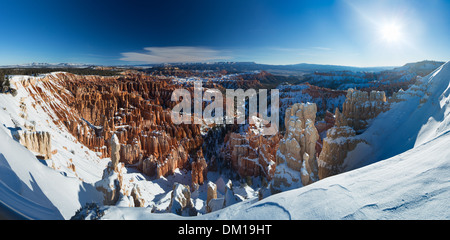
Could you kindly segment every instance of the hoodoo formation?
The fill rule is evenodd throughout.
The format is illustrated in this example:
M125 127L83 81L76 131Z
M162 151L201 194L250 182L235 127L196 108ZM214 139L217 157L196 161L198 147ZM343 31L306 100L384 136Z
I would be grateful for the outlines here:
M108 142L115 133L121 146L119 154L121 161L127 164L137 164L139 169L150 176L160 177L169 175L177 168L181 169L195 167L196 171L202 172L205 167L206 162L197 159L198 164L189 164L189 156L198 159L196 151L200 149L203 141L200 132L199 125L177 125L173 124L170 115L171 107L176 103L170 101L171 94L175 87L168 78L129 73L124 75L108 77L96 76L83 76L66 73L54 73L42 79L44 89L30 82L23 83L37 104L41 104L44 110L50 109L58 116L53 119L58 126L65 126L74 137L79 141L91 149L102 154L102 157L110 157L110 146ZM206 176L197 173L195 182L201 184ZM57 101L49 101L56 97Z
M45 89L41 89L32 82L23 83L29 90L31 96L45 109L50 107L58 116L54 121L64 126L81 142L104 157L111 157L110 140L114 133L120 144L119 156L122 163L134 164L146 175L157 178L169 175L178 168L191 170L192 187L205 182L208 166L201 150L203 142L199 125L173 124L170 115L170 109L177 103L170 101L171 92L177 87L166 77L130 73L111 77L74 75L69 73L54 73L41 80ZM384 92L375 91L369 92L348 89L342 113L337 108L334 115L325 110L323 120L315 122L319 107L314 103L294 104L285 110L284 124L286 131L283 139L280 134L268 137L260 135L256 126L249 126L248 131L244 133L228 133L224 140L225 161L242 177L251 177L262 176L269 180L274 180L273 189L309 184L320 179L343 172L343 164L348 152L353 150L359 142L356 133L363 132L369 121L388 108ZM307 86L310 95L320 99L322 93L327 99L338 98L342 93L329 91L324 93L320 88ZM49 89L61 103L49 101ZM328 105L322 102L321 111ZM48 151L40 153L48 158Z
M368 125L368 122L382 112L388 110L388 105L384 91L377 91L367 92L349 89L343 107L343 113L341 113L337 107L334 115L327 111L323 121L316 122L317 106L313 103L297 103L286 109L284 121L286 130L284 137L280 142L276 157L276 169L272 189L275 191L303 186L335 174L342 173L345 169L345 161L347 153L355 149L358 143L365 142L357 137L357 133L363 132ZM326 137L321 139L320 134L326 131Z
M335 126L327 131L327 137L324 139L322 152L319 158L319 178L321 179L344 172L345 167L344 162L347 156L347 153L355 149L357 144L364 141L359 139L356 134L364 131L367 127L369 121L377 116L382 112L388 110L389 106L384 92L380 91L372 91L369 93L352 89L348 89L347 98L343 105L343 110L342 114L336 107L335 114Z
M242 134L233 132L229 133L225 136L225 146L223 150L225 153L225 161L228 162L232 169L238 173L242 177L251 177L262 176L269 180L274 176L276 164L275 156L281 136L280 133L272 136L265 136L261 135L255 126L250 126L248 131Z
M305 185L317 179L317 165L316 146L319 136L317 129L314 125L317 111L317 106L313 103L296 103L286 110L285 117L285 122L286 132L284 137L280 142L279 148L276 155L277 166L272 187L276 191L281 191L282 189Z

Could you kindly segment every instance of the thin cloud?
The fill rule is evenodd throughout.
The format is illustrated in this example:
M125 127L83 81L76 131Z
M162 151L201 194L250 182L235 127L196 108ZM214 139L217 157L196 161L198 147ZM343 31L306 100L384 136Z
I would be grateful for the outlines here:
M321 53L324 52L332 51L333 49L325 47L315 46L317 47L299 48L292 48L272 47L268 49L270 50L285 54L287 53L299 55L304 56L316 56Z
M308 50L305 48L290 48L276 47L272 47L268 49L270 50L282 52L300 52Z
M123 61L136 62L141 62L150 64L163 63L177 63L198 62L217 61L224 60L228 60L233 57L227 56L223 56L223 52L218 50L213 49L204 47L198 47L180 46L178 47L148 47L144 48L145 52L129 52L121 53L122 57L119 59Z
M323 47L313 47L313 49L325 51L331 51L332 49L331 48Z

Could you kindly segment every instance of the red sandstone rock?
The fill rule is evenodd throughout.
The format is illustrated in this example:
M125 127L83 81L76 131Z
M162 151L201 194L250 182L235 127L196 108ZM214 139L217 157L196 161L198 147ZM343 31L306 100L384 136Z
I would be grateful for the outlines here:
M200 185L202 184L206 181L207 177L207 164L205 159L201 150L198 150L196 156L194 160L191 164L191 169L192 185L198 184Z
M263 136L259 134L255 126L250 126L249 131L244 134L234 133L230 133L225 136L225 140L226 146L224 150L226 153L226 159L230 164L232 169L238 172L241 177L254 176L263 176L270 180L271 180L275 171L276 152L280 138L279 134L272 136Z
M49 114L56 115L53 122L62 128L66 128L77 140L92 150L101 153L103 157L110 157L109 139L115 133L121 145L120 152L120 161L131 165L142 161L141 167L144 173L159 177L169 175L177 168L184 168L189 167L189 152L193 152L201 147L203 141L198 125L176 125L171 122L170 110L176 103L170 100L172 92L176 87L169 79L163 77L149 76L141 74L128 74L110 77L94 76L83 76L66 73L53 73L42 80L44 90L36 84L28 84L27 88L37 104L41 105Z

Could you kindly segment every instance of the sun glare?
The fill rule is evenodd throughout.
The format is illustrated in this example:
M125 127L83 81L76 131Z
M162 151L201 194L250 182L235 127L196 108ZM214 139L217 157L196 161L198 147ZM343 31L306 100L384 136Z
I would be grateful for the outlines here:
M388 42L397 42L401 40L402 37L401 26L395 23L388 23L383 25L380 28L380 32L382 39Z

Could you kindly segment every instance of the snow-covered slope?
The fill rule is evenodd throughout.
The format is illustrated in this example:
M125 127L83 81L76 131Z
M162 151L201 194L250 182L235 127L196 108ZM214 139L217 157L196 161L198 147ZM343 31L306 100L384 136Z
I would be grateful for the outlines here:
M0 133L0 204L9 208L21 214L24 218L35 219L55 219L70 218L81 205L94 199L101 197L92 185L84 183L76 178L64 176L58 172L44 165L28 150L10 137L2 126Z
M416 84L412 86L406 91L397 96L404 101L392 104L390 111L381 114L375 119L367 130L360 136L371 145L370 149L362 144L347 158L348 162L347 170L349 170L363 166L394 156L412 148L417 147L449 131L450 131L450 63L446 63L427 76L420 79Z
M450 157L450 96L450 63L446 63L400 96L404 101L392 104L391 110L379 115L361 137L367 140L370 145L361 144L347 156L349 168L354 170L324 179L310 185L297 189L273 195L260 201L246 201L212 213L197 217L197 219L450 219ZM104 219L124 218L131 219L144 219L179 218L173 215L159 215L144 211L116 207L106 209Z
M89 150L81 144L63 128L55 124L56 116L42 109L47 103L43 101L37 105L33 100L27 90L33 91L37 88L28 88L23 85L32 81L43 89L47 90L37 78L25 76L14 76L11 80L17 88L18 94L14 97L10 94L0 94L0 216L18 218L45 219L67 219L74 215L76 211L87 202L102 202L102 196L95 188L93 184L102 177L102 171L108 160L99 158L96 153ZM51 143L54 154L50 160L40 160L31 152L14 139L13 135L15 131L27 128L24 126L32 126L38 131L45 131L51 133ZM57 99L52 99L52 104L61 104Z

